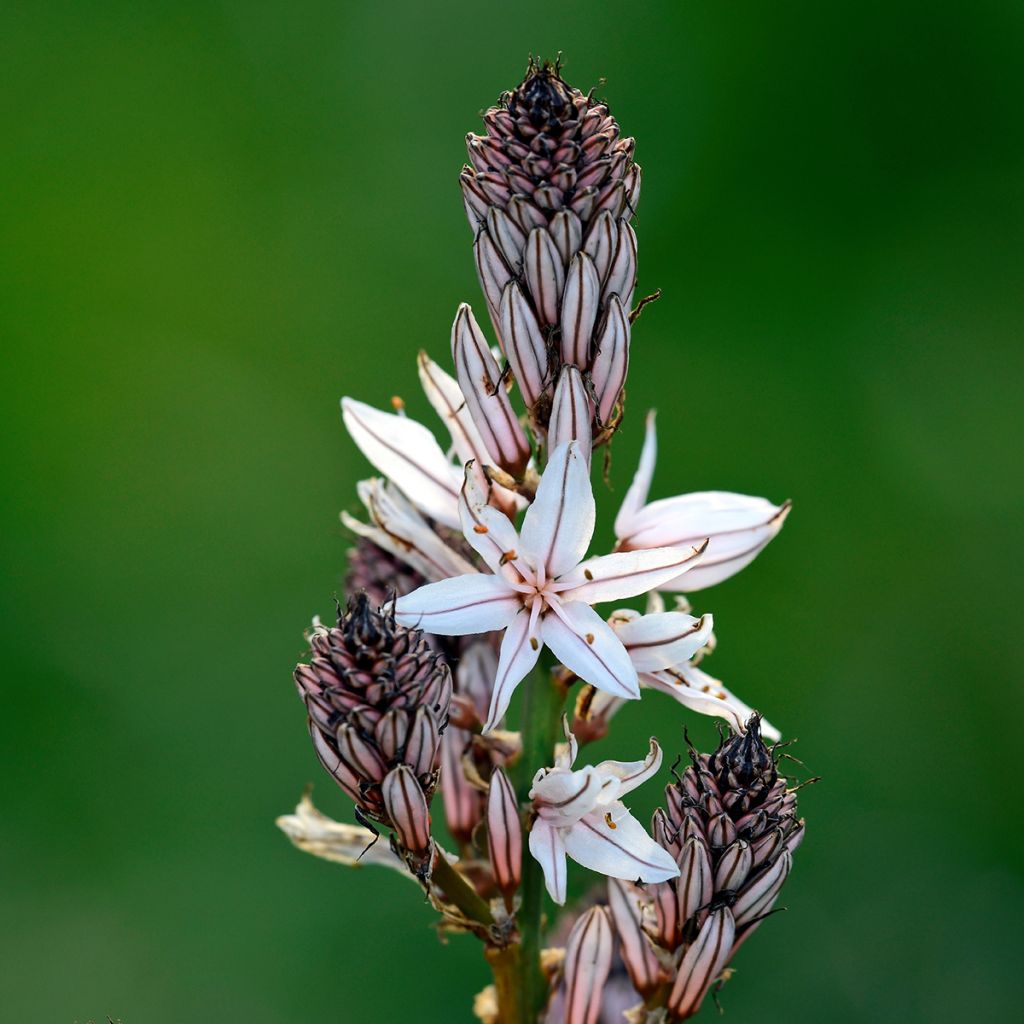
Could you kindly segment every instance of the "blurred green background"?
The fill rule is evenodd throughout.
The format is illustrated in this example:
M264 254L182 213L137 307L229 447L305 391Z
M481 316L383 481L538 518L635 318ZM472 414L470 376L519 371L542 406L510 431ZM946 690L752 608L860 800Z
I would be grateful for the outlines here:
M647 173L638 221L642 291L665 289L635 328L629 418L615 447L614 490L601 495L603 543L640 449L642 410L657 404L663 450L656 495L715 486L796 501L786 529L751 568L698 600L716 615L721 648L708 666L799 741L798 753L825 782L803 794L809 829L779 915L741 953L723 999L731 1022L1015 1020L1021 1004L1020 690L1021 348L1024 223L1024 8L1020 4L667 2L618 4L176 2L4 4L0 19L4 156L0 164L2 405L3 676L0 1003L7 1021L250 1022L464 1020L487 971L472 939L440 944L412 887L380 872L352 873L294 852L272 823L313 779L323 808L349 821L349 808L316 766L290 676L311 613L329 614L347 546L336 518L367 466L342 431L336 401L344 392L381 405L396 392L425 415L413 358L421 346L444 359L456 303L480 300L457 183L465 131L478 128L477 113L520 78L528 52L565 52L567 79L606 95ZM682 721L705 743L714 728L655 696L623 713L606 753L631 758L651 731L678 749ZM659 797L654 786L633 803L645 815Z

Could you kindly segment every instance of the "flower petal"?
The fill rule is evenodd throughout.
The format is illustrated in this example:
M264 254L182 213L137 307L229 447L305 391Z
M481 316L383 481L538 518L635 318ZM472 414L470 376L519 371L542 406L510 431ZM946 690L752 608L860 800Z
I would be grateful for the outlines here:
M676 579L701 560L705 551L704 545L624 551L592 558L580 564L560 578L559 583L565 586L560 595L568 600L585 602L591 604L628 598L659 588Z
M465 478L459 500L459 510L462 528L467 541L485 561L495 575L521 579L522 574L515 571L510 565L518 560L519 535L512 523L502 512L487 504L487 494L481 488L479 479L474 472L475 464L467 464Z
M567 831L564 840L566 853L583 866L611 877L648 883L662 882L678 876L679 870L672 856L651 839L634 816L620 804L614 804L605 814L588 814Z
M721 682L694 665L685 663L668 670L643 674L641 680L645 685L668 694L681 704L699 713L725 718L736 732L743 732L753 710L728 690ZM773 742L781 739L781 733L767 721L762 719L761 731L765 738Z
M543 769L537 773L529 793L543 819L554 824L565 823L571 824L596 807L605 781L591 765L576 771L571 771L563 768Z
M705 645L713 630L713 618L709 613L698 618L678 611L642 615L630 611L613 615L609 621L639 672L651 672L671 668L687 661Z
M626 532L616 531L621 549L631 550L665 546L687 546L708 539L708 549L698 571L690 573L683 579L672 581L664 589L692 592L721 582L748 565L780 530L790 510L790 502L777 506L766 499L727 492L697 492L652 502L633 517Z
M543 871L547 889L553 901L560 906L565 904L566 896L567 870L565 847L561 833L538 818L534 823L529 835L529 847L531 855L538 861Z
M602 776L610 776L618 780L617 790L619 798L630 792L658 773L662 762L662 751L656 740L652 736L648 754L642 761L625 762L610 760L603 761L595 767Z
M657 442L655 424L656 413L651 409L646 418L645 439L636 473L623 501L614 524L615 533L618 538L626 537L631 531L634 518L644 506L647 500L653 476L657 454Z
M428 584L398 599L395 606L396 619L403 625L445 635L466 635L502 628L510 623L522 606L517 594L500 577L476 573L455 577Z
M538 487L535 499L526 511L521 532L521 542L524 551L538 569L543 565L549 577L558 577L576 565L589 547L595 524L595 504L586 460L575 441L558 447L552 452Z
M539 639L529 635L531 617L528 611L520 605L518 612L508 625L502 640L487 719L483 729L487 732L497 727L505 713L513 693L522 680L533 668L539 657L541 646Z
M444 525L459 528L457 505L461 474L447 458L428 428L407 417L386 413L347 397L342 399L343 418L350 435L368 460L431 517Z
M600 689L620 697L636 700L639 696L639 686L636 672L627 653L613 631L596 612L585 603L574 601L560 604L557 609L549 612L541 621L541 635L544 642L563 664L582 679Z

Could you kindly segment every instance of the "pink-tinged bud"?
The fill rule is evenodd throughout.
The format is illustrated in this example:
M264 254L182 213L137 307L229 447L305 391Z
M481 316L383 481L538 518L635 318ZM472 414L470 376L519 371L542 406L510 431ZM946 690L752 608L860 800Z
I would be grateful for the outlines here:
M743 886L751 870L753 857L749 843L742 839L738 839L721 854L716 868L714 883L715 891L721 893L735 893Z
M506 263L512 270L517 270L522 258L522 254L526 240L526 234L512 219L505 211L497 207L492 206L487 212L487 229Z
M486 299L492 320L496 325L498 318L498 309L502 291L513 275L501 253L487 231L481 231L474 245L479 280Z
M792 867L792 857L788 849L779 857L777 861L752 880L740 895L733 908L737 925L741 926L762 916L770 910L782 887Z
M631 332L628 316L617 296L612 296L609 301L607 315L602 329L598 337L591 374L594 390L598 404L598 421L601 425L610 423L624 386L628 370L629 350Z
M467 168L460 174L460 183L462 190L466 212L471 225L476 228L484 221L489 205L489 200L477 180L477 175Z
M428 774L438 762L440 738L436 718L426 707L419 707L414 715L405 748L404 760L417 776Z
M674 883L666 882L650 886L649 891L653 901L654 917L653 924L648 927L653 940L661 947L670 950L674 949L678 944L680 936L678 923L680 915L677 893Z
M530 447L500 379L500 371L469 305L463 304L459 308L452 330L452 349L458 380L474 422L488 450L502 468L515 476L522 475L530 456Z
M711 847L716 851L728 846L735 841L737 834L735 825L730 817L726 813L722 812L711 817L707 828L707 832Z
M381 782L387 772L386 764L371 743L364 739L355 728L346 724L338 728L336 736L338 752L342 760L353 773L372 782Z
M607 281L619 243L619 224L609 212L602 212L594 220L590 228L583 250L592 259L599 281L602 285Z
M592 334L599 307L600 297L600 283L591 258L584 252L574 256L567 273L561 312L561 355L563 363L572 364L584 369L588 367Z
M637 242L634 230L626 221L620 221L620 229L618 243L609 273L603 289L603 296L618 295L624 309L628 312L631 308L636 280L637 254Z
M507 906L511 906L511 898L520 883L522 870L522 849L523 837L518 805L513 789L502 769L496 768L491 777L487 800L486 814L489 856L496 884L505 896Z
M574 440L579 442L579 450L590 468L592 445L591 423L593 412L593 405L588 395L579 367L567 365L562 368L556 387L548 429L548 448L551 452L561 444Z
M392 709L384 714L378 721L374 730L374 738L378 749L383 758L389 761L394 760L405 747L409 729L409 718L405 712L396 709ZM426 770L430 770L431 766L429 763Z
M773 860L786 842L784 834L781 829L777 828L763 835L753 843L752 850L753 857L752 864L753 868L758 868L763 864ZM793 849L793 841L791 838L788 848Z
M559 304L565 284L566 271L556 244L546 228L539 227L532 230L528 238L524 261L524 277L542 326L558 324Z
M725 907L712 911L695 940L689 947L679 966L675 982L668 999L668 1009L677 1020L685 1020L697 1013L708 990L727 963L731 954L735 935L735 925L732 913Z
M595 906L582 915L573 927L567 943L564 969L566 994L564 1024L597 1024L601 1011L604 986L612 966L613 938L607 910L603 907Z
M424 854L430 849L430 817L426 800L416 777L409 767L401 765L388 773L382 784L382 792L385 805L401 846L413 854Z
M537 402L545 388L548 374L548 359L547 348L535 315L518 284L513 281L507 286L502 295L499 312L500 328L504 349L526 406L531 409Z
M553 217L549 229L552 237L565 265L569 264L573 255L580 249L582 241L582 224L578 216L569 210L562 210Z
M483 816L482 795L467 779L462 766L462 758L470 741L471 734L461 729L449 727L442 738L441 747L442 759L440 782L447 826L453 837L461 844L469 843L474 830Z
M691 919L706 912L711 902L714 890L710 854L703 840L698 836L692 836L684 842L682 855L679 860L680 876L677 882L679 898L679 916L678 923L681 930L685 930Z
M641 890L629 883L609 878L608 889L609 909L620 944L619 951L631 980L639 993L646 998L658 988L664 980L664 973L642 926L641 900L645 898Z

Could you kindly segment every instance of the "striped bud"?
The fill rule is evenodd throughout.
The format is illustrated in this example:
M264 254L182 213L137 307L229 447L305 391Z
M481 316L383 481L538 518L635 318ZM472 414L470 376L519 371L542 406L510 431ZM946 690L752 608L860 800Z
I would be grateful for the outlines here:
M668 1010L678 1020L685 1020L697 1013L709 988L727 964L731 955L735 934L735 926L731 911L723 907L712 912L693 943L688 947L678 970L668 1001Z
M531 455L529 444L500 379L500 370L469 306L463 303L459 308L452 330L452 352L459 384L474 422L488 450L500 466L514 476L521 476Z
M546 386L548 374L548 361L547 348L535 314L518 283L511 281L502 294L499 311L500 331L506 355L525 403L530 409L538 402Z
M523 837L518 805L513 789L502 769L496 768L491 777L487 800L486 815L489 857L496 884L505 896L507 906L511 909L511 898L521 879L522 867L522 847Z
M567 271L564 294L561 306L561 356L563 364L571 364L584 369L590 365L590 351L593 328L599 311L600 287L597 272L591 259L585 252L575 255Z
M548 448L551 452L561 444L572 440L579 441L579 450L590 467L592 444L591 424L593 404L588 396L581 371L575 366L564 365L562 369L555 392L548 429Z
M425 854L430 848L430 819L428 807L424 794L413 771L404 764L388 772L382 784L382 793L385 805L401 846L413 854Z
M597 339L592 372L592 382L598 405L598 422L603 425L612 423L614 411L619 401L627 375L631 329L627 314L618 297L614 295L609 300L606 319Z
M609 878L608 887L608 904L614 926L619 939L619 952L630 978L638 992L645 997L656 991L666 978L642 925L642 907L645 897L641 891L631 883Z
M601 1012L604 986L612 967L613 937L607 909L596 905L581 915L571 931L566 948L564 971L565 997L564 1024L597 1024Z

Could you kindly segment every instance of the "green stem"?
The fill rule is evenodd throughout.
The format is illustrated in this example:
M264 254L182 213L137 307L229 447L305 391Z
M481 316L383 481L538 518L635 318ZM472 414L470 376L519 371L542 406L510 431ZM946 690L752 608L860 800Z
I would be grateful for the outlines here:
M431 875L432 881L443 891L450 901L470 919L487 926L494 925L494 918L486 901L480 896L469 882L450 864L442 851L438 849Z
M519 801L524 805L528 802L532 779L538 769L551 765L553 750L559 736L561 714L564 708L565 689L552 678L550 669L546 668L527 679L525 688L521 731L523 746L516 787ZM540 957L544 933L543 920L545 885L543 872L538 862L524 848L522 898L517 917L521 939L517 967L520 998L520 1021L524 1024L535 1024L547 998L548 984L541 970ZM524 826L524 845L527 839Z

